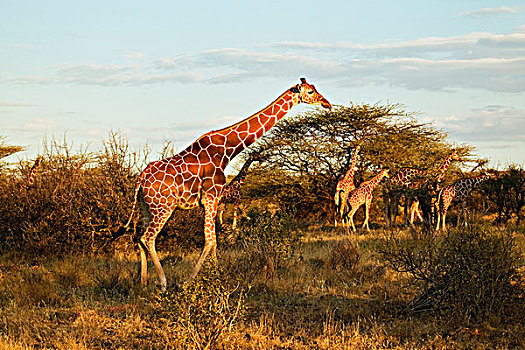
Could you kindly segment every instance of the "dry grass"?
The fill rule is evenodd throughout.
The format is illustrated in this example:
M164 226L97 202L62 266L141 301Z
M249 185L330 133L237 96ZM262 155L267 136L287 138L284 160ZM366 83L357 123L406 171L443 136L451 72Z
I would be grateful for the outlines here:
M221 271L221 291L230 296L241 281L249 292L244 296L242 312L229 329L224 330L210 348L243 349L508 349L525 347L525 327L519 316L525 312L523 300L509 309L506 317L495 315L477 323L459 324L445 314L412 315L408 305L419 292L409 275L392 271L378 252L384 233L379 231L349 238L343 231L311 229L303 237L291 258L281 261L278 266L270 267L264 257L252 251L245 251L236 246L224 244L219 249L219 263ZM200 348L194 343L185 341L180 335L180 317L164 307L180 302L178 295L186 290L177 286L189 273L198 255L198 251L174 255L163 252L163 261L170 283L170 294L162 296L168 303L164 304L153 282L145 291L138 286L138 263L133 251L127 251L119 257L105 256L96 257L70 256L29 261L25 258L9 255L0 256L0 349L145 349ZM523 233L516 233L516 240L523 250ZM154 271L150 268L150 281L157 280ZM410 234L399 231L400 236Z

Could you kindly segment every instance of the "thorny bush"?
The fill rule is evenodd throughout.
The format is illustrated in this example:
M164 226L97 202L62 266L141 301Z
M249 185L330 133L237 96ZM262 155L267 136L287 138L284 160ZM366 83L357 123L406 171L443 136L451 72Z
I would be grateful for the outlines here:
M518 256L514 239L509 232L477 224L467 228L457 228L442 236L435 236L431 234L425 234L407 239L390 238L386 240L383 256L397 272L406 272L421 283L422 291L413 301L411 307L414 312L434 311L449 315L459 322L477 322L486 320L490 315L503 318L523 294L523 283L519 283L518 266Z
M241 246L246 255L247 263L242 265L250 265L247 272L253 272L251 278L254 278L256 274L264 270L271 276L278 269L285 267L286 263L293 257L302 236L302 231L294 218L293 214L281 210L274 212L267 210L252 209L246 216L242 218L238 235L236 238L236 244Z
M3 170L0 174L0 252L15 251L30 255L60 255L64 253L93 253L105 249L121 249L123 244L135 246L131 237L132 232L109 245L113 233L128 220L131 211L135 182L139 173L144 167L149 154L148 148L135 152L130 151L126 140L113 132L100 151L92 152L83 151L71 152L71 146L64 142L51 141L44 149L33 185L28 184L29 171L34 162L21 161L16 168ZM202 217L188 210L174 214L176 220L171 220L162 231L159 239L160 247L174 239L183 241L183 246L199 244L202 237ZM143 229L135 210L135 230Z
M227 341L232 329L243 317L246 310L244 306L246 289L238 285L231 287L223 277L223 273L215 263L208 260L198 276L194 279L186 283L178 290L161 293L157 298L156 303L157 310L168 326L176 330L177 341L183 348L198 349L205 349L216 348L221 344Z

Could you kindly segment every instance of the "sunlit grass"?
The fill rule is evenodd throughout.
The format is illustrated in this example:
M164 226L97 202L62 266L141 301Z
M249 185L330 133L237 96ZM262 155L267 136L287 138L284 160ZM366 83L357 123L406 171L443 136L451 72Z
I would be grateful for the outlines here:
M219 348L234 349L353 349L512 348L525 347L525 325L511 317L504 322L497 318L471 324L459 324L445 316L433 314L412 315L407 307L418 292L408 275L391 270L377 250L386 233L380 230L348 236L345 230L324 230L320 228L306 232L292 257L283 260L273 267L261 256L245 249L258 249L224 243L219 249L220 278L230 286L242 283L249 288L244 300L245 311L232 328L220 333L223 340ZM148 289L142 289L139 285L137 256L132 250L118 256L69 256L32 259L10 255L0 256L0 349L31 349L35 348L64 349L154 349L198 347L192 343L182 343L176 329L163 311L159 311L155 270L150 268ZM162 249L161 255L169 281L170 290L176 292L188 275L199 254L197 250L184 253ZM516 233L516 242L523 253L523 233ZM410 237L410 231L398 231L398 237ZM515 313L524 311L523 305L514 305Z

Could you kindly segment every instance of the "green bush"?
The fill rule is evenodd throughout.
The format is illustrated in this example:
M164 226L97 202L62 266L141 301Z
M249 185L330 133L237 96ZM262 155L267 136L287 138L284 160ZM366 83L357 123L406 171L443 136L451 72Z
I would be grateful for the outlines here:
M111 237L111 232L124 222L129 214L132 203L130 199L135 179L135 159L127 153L127 143L114 134L111 140L107 142L104 149L96 153L79 152L73 155L69 146L53 142L40 157L41 160L33 186L27 184L28 168L25 163L20 163L18 168L10 174L4 174L0 186L0 238L2 251L14 250L37 254L60 254L66 252L93 252Z

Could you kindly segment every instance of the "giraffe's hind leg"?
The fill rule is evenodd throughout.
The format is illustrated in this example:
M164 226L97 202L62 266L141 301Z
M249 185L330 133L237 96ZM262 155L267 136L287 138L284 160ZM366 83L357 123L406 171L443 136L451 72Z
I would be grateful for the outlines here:
M362 227L365 228L366 226L367 231L370 232L369 225L369 210L371 202L371 199L365 202L365 219Z
M136 235L135 239L139 248L141 263L140 273L141 279L141 284L144 288L147 283L147 248L141 238L144 235L148 228L151 220L151 214L146 204L141 200L139 202L142 215L142 230Z
M143 234L139 237L138 242L141 258L141 284L146 287L147 283L147 256L146 251L148 252L155 266L159 278L161 289L166 291L167 283L166 278L155 248L155 241L158 234L170 216L172 211L170 210L156 211L152 214L150 210L145 203L141 208L142 208L144 220L145 230Z
M354 232L358 232L357 231L355 227L353 218L356 212L359 207L355 208L353 206L348 215L348 216L352 229Z

